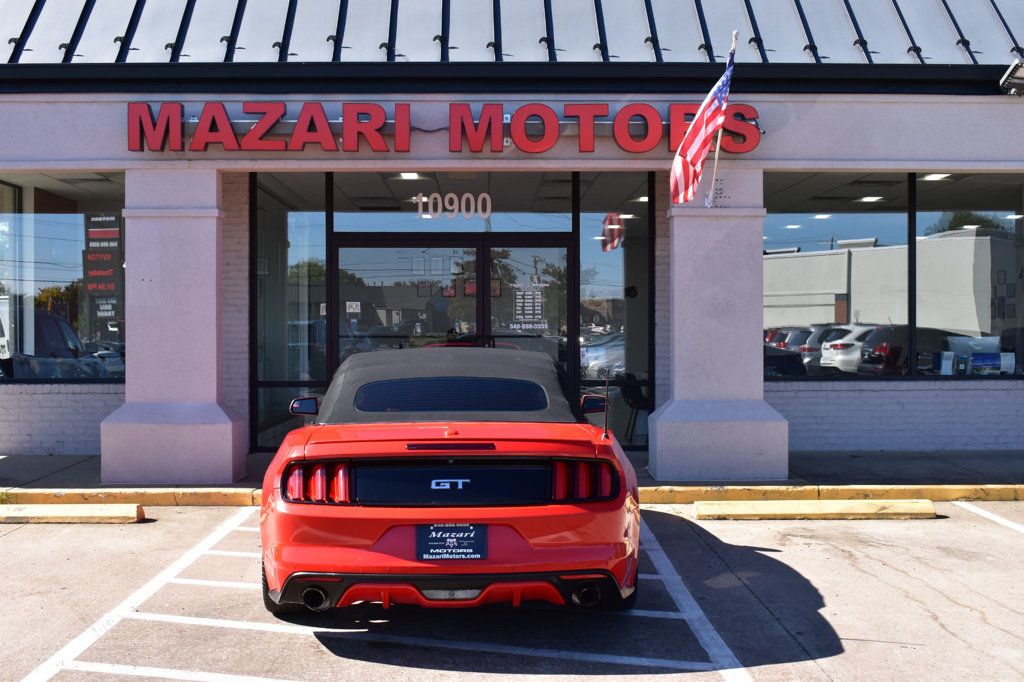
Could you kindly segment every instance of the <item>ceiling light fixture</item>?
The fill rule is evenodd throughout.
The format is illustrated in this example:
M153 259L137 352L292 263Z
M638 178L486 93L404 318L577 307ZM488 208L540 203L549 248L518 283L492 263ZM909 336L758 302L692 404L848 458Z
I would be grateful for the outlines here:
M976 224L971 224L973 225L962 225L961 228L967 230L976 230L981 226Z
M801 227L801 225L797 224L789 224L784 226L787 229L797 229Z
M406 180L417 180L422 179L418 172L399 172L399 179Z
M925 181L939 181L949 177L950 174L946 173L933 173L925 175L922 179Z
M855 201L870 203L882 201L883 198L880 196L865 196Z
M1010 220L1016 220L1024 218L1024 214L1010 214L1006 216L1005 215L1005 219Z
M646 203L649 199L648 200L648 196L641 196L634 199L633 200L633 201Z
M632 214L619 214L619 218L622 219L632 219L636 218L636 215Z
M832 216L832 214L818 214L813 217L818 220L830 219Z

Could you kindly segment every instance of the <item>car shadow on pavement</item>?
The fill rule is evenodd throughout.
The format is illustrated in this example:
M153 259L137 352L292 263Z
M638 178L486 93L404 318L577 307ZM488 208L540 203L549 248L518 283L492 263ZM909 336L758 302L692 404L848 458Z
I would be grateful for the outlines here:
M637 611L621 614L528 604L521 608L494 606L472 609L426 609L398 606L386 610L378 604L363 604L322 615L308 614L287 619L291 622L325 629L315 635L326 650L341 658L434 671L512 674L667 674L690 670L715 670L727 666L707 653L698 635L706 625L680 613L679 590L663 577L641 579ZM782 550L728 544L701 526L675 514L644 510L644 517L671 563L713 627L745 668L805 661L837 655L843 651L842 644L821 611L825 601L810 581L776 557ZM656 563L645 549L641 554L641 575L658 574Z

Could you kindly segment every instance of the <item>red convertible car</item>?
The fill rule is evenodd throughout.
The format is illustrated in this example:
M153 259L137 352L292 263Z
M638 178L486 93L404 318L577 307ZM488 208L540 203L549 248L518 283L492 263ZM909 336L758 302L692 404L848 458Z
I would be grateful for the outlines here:
M585 421L584 412L605 410L603 395L574 399L556 362L543 353L479 348L429 348L362 353L348 358L337 371L321 404L313 397L292 402L292 413L316 415L313 423L288 434L266 472L262 490L261 527L264 605L275 615L302 610L324 611L361 602L446 607L537 601L584 608L627 609L636 601L639 541L639 504L636 474L613 436Z

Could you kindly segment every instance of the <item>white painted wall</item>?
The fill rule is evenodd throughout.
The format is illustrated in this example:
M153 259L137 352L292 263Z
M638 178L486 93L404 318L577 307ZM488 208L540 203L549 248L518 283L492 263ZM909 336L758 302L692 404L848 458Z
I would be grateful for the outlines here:
M97 455L100 451L100 422L124 402L124 384L6 384L0 381L0 455Z
M790 422L790 451L867 451L1020 450L1024 441L1024 381L980 380L923 380L823 382L768 382L765 386L765 400Z

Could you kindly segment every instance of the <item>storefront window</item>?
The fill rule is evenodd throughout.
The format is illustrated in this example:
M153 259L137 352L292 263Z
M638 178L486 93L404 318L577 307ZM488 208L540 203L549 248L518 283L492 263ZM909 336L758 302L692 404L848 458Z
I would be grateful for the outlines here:
M611 425L623 444L645 444L647 437L647 415L652 410L650 366L650 242L648 173L585 173L581 176L580 255L580 368L582 390L602 393L605 382L609 383L611 403Z
M324 392L328 378L328 316L325 285L327 281L325 175L321 173L257 174L255 220L256 244L254 268L256 299L256 406L254 420L255 442L258 447L275 447L289 430L302 422L288 414L290 399Z
M18 380L48 382L81 381L123 381L125 376L124 279L124 173L79 173L30 173L0 176L0 381Z
M904 374L907 368L908 306L908 176L904 174L858 173L770 173L765 175L765 204L768 212L764 229L764 347L766 379L813 376L840 378Z
M1024 375L1024 253L1024 175L930 173L917 175L916 249L917 261L917 300L916 369L919 374L942 376L1001 376Z
M256 210L257 247L255 268L257 296L257 379L274 381L323 381L327 379L326 347L327 317L325 290L326 265L324 178L322 173L258 174Z

